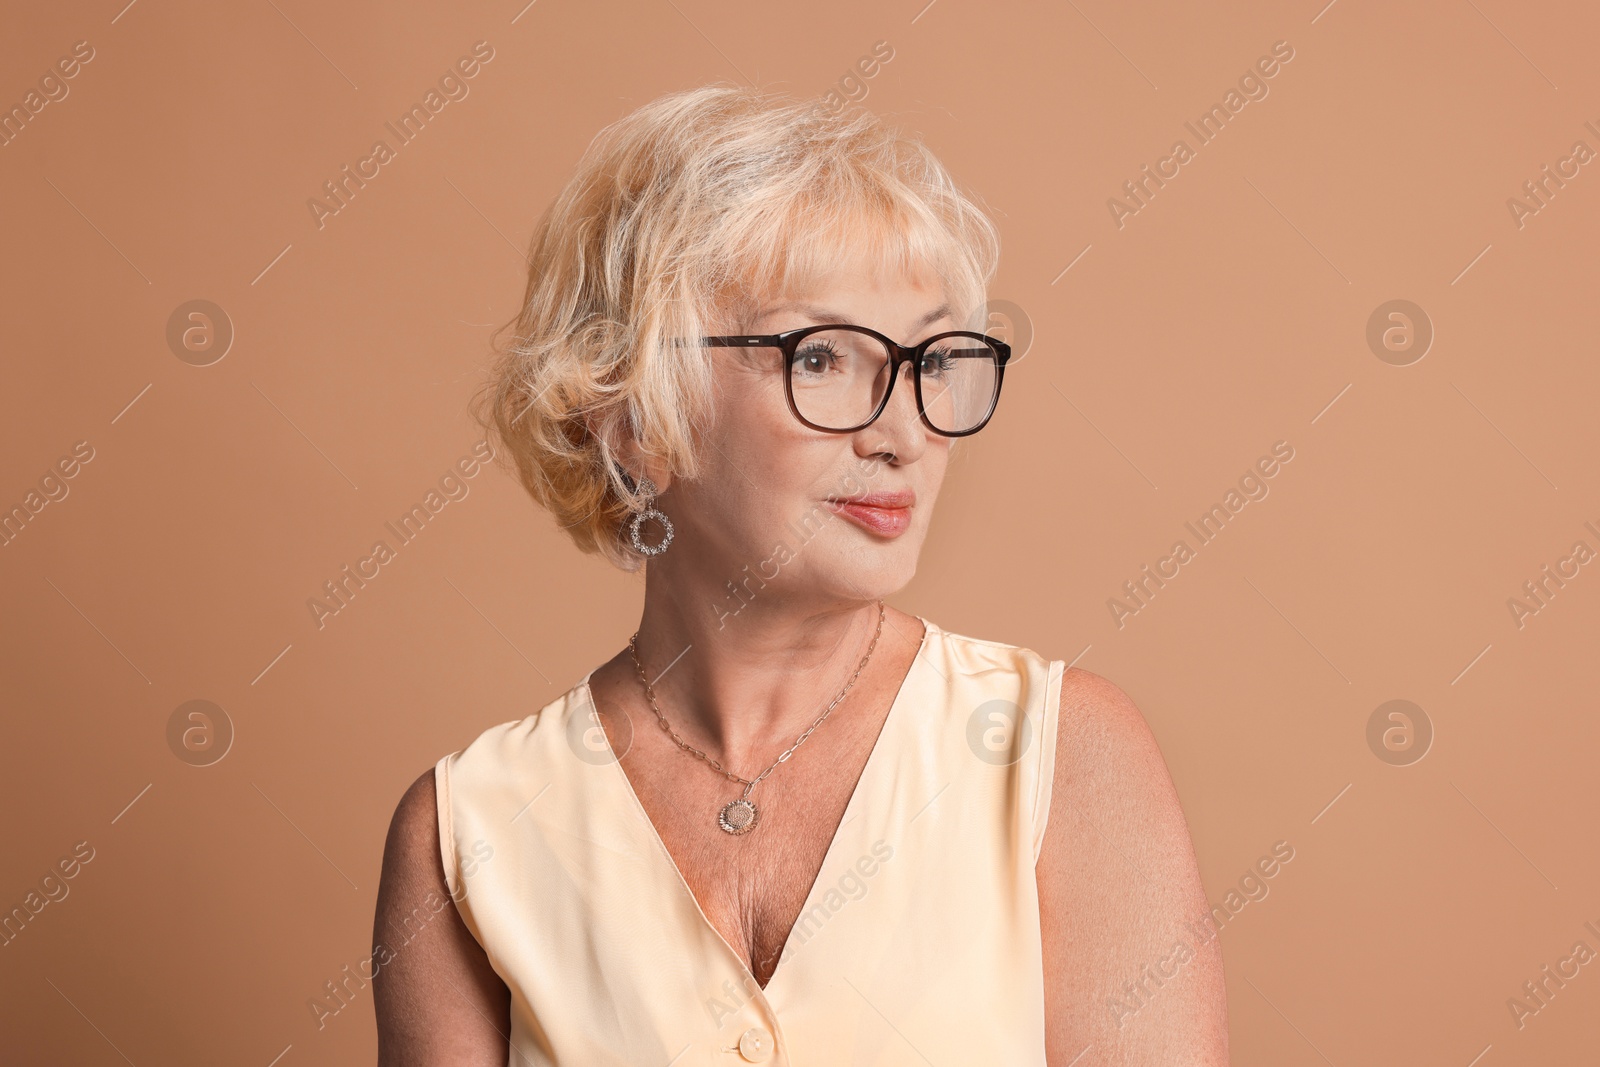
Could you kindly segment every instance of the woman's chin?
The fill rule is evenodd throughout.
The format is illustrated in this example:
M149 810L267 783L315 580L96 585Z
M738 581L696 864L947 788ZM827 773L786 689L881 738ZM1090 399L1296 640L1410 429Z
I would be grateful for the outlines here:
M894 595L907 586L915 575L918 557L916 551L903 551L897 546L895 551L844 552L831 560L817 559L813 573L807 576L813 586L833 596L869 600L886 598Z

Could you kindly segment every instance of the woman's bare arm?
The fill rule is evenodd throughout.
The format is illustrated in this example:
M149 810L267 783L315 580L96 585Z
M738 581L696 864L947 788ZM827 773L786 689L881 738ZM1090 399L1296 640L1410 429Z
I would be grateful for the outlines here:
M1051 1067L1145 1067L1228 1067L1226 996L1220 948L1214 934L1188 828L1165 762L1140 711L1119 687L1090 671L1067 669L1063 681L1049 817L1037 865L1046 981L1047 1059Z
M506 1067L509 1055L509 991L458 914L443 872L433 769L427 770L405 792L392 819L385 846L374 928L374 998L377 1025L379 1067L457 1067Z

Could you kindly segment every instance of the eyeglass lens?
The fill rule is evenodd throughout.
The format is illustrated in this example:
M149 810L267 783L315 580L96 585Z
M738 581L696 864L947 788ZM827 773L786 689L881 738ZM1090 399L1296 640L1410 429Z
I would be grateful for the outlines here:
M808 422L827 429L848 430L863 424L878 409L889 382L890 351L873 336L850 330L824 330L802 337L788 369L795 406ZM962 433L980 424L990 412L997 386L999 358L993 347L975 337L949 337L933 343L922 355L920 369L923 406L929 420L940 431ZM913 387L908 380L900 388Z

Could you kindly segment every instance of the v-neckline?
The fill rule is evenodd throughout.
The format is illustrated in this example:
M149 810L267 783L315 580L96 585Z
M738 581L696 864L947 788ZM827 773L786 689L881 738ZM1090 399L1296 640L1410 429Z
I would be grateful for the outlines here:
M695 906L703 924L724 947L762 996L767 995L786 968L785 953L794 929L805 914L812 895L839 847L846 826L856 817L854 811L869 777L885 757L881 755L892 728L898 724L897 714L910 691L937 628L930 620L916 616L923 625L923 634L916 653L898 688L829 843L817 872L803 899L801 909L786 935L777 964L764 986L758 981L740 950L733 946L709 918L636 793L602 726L609 761L645 832L677 878L684 893ZM592 708L597 708L590 683L594 669L577 684Z

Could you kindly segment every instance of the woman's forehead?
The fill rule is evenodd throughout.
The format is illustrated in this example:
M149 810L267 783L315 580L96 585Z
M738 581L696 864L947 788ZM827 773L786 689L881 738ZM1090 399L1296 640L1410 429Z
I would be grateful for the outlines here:
M785 299L761 308L759 321L766 323L781 317L810 324L841 323L864 325L893 333L908 331L916 333L952 317L952 308L941 291L909 286L897 292L891 285L875 291L858 291L829 294L827 298Z
M857 249L812 265L805 275L770 280L757 292L754 302L756 313L762 318L788 312L812 318L816 322L849 322L865 308L883 308L901 316L908 314L921 316L947 303L947 294L938 270L928 263L902 261L898 256L884 256L867 249Z

